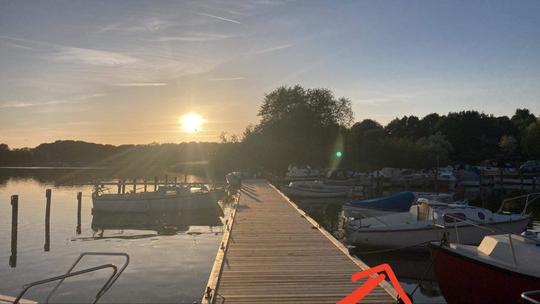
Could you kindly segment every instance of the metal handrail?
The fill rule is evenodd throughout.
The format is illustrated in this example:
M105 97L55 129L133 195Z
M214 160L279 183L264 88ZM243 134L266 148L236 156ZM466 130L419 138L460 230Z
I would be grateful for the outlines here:
M128 253L122 253L100 252L82 252L66 273L66 275L70 274L77 264L81 261L83 257L88 256L121 256L125 257L125 261L123 265L120 269L120 271L114 273L111 277L97 294L94 303L95 303L109 290L126 268L128 266L130 259ZM56 286L55 286L47 296L44 303L48 303L50 299L59 287L64 281L66 277L63 278L62 277Z
M540 304L540 301L532 298L531 296L536 294L540 294L540 290L535 290L531 291L528 291L521 293L521 298L529 302L529 303L536 304Z
M34 282L28 284L23 286L23 290L21 292L14 301L13 304L19 304L19 302L29 289L35 286L44 284L59 280L63 281L66 278L80 275L96 271L107 268L113 269L113 273L105 283L100 291L105 289L106 286L117 273L117 266L110 264L102 265L85 269L46 279ZM97 302L99 298L97 296L93 303Z
M524 198L526 198L525 206L524 207L521 213L521 215L525 215L526 211L530 204L540 198L540 192L534 192L536 193L532 193L518 196L510 198L503 200L497 212L498 213L502 213L505 203L516 200ZM529 198L534 197L532 200Z
M514 265L517 265L517 260L512 238L513 233L509 233L509 232L499 228L494 227L490 228L482 226L478 224L474 221L470 219L453 216L452 214L448 214L444 213L442 218L449 217L454 219L454 226L456 233L456 238L459 245L459 232L457 228L457 221L461 221L470 224L475 227L493 232L502 232L508 236L509 242L511 249ZM540 244L540 242L538 239L532 238L525 236L520 236L522 237ZM448 228L445 224L441 226L445 229Z

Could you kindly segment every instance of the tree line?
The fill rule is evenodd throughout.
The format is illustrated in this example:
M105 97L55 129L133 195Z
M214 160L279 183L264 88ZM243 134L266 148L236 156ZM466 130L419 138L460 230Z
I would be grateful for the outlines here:
M361 170L372 170L387 166L406 168L426 168L458 162L475 164L485 160L504 162L518 162L528 159L540 159L540 120L527 109L517 109L512 117L491 115L475 111L452 112L445 115L433 113L420 118L413 115L396 118L384 126L375 120L367 119L354 123L351 101L346 98L338 98L328 89L306 89L300 86L287 87L283 86L265 95L258 114L260 120L258 124L247 127L242 136L222 140L224 146L213 160L214 166L282 173L291 164L330 168L343 167Z
M75 141L60 141L40 145L34 148L11 149L5 144L0 144L0 166L59 165L93 165L110 167L142 175L146 172L161 170L194 171L189 173L198 173L215 176L234 170L283 173L289 164L331 168L343 167L361 170L369 170L385 167L429 168L454 162L476 163L486 160L518 162L528 159L540 159L540 120L527 109L517 109L512 117L496 116L475 111L452 112L445 115L433 113L420 118L413 115L396 118L384 126L375 120L367 119L355 123L350 99L336 98L332 91L323 88L307 89L297 85L290 87L282 86L265 95L258 113L259 123L246 127L243 134L229 136L222 134L220 143L196 143L133 145L114 146Z

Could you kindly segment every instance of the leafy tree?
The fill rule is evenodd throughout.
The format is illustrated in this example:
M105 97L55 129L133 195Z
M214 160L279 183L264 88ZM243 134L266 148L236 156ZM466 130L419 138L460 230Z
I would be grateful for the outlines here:
M317 166L329 166L336 149L343 146L342 139L347 127L353 122L353 115L350 102L347 98L336 98L330 90L324 89L305 89L298 85L293 87L281 87L265 95L262 105L258 114L261 118L260 123L251 129L247 130L245 140L246 150L256 154L254 161L273 171L283 171L290 163L301 164L309 164Z
M528 126L526 130L522 140L522 144L523 150L528 157L532 159L540 159L540 120L536 120L536 121Z
M513 155L517 150L518 146L518 143L515 137L511 135L505 135L501 137L499 144L499 146L504 154L508 157Z
M534 114L533 114L527 109L521 109L517 108L515 112L511 119L512 123L518 128L520 132L525 132L528 127L533 123L536 122L536 118Z

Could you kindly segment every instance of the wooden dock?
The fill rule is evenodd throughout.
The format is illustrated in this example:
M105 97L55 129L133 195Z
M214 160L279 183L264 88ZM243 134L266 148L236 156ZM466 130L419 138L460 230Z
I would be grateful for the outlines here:
M244 180L236 207L226 225L226 230L208 284L202 303L335 303L359 287L363 281L351 283L351 275L369 267L358 259L351 257L345 247L273 186L264 180ZM384 280L361 303L396 303L395 290Z

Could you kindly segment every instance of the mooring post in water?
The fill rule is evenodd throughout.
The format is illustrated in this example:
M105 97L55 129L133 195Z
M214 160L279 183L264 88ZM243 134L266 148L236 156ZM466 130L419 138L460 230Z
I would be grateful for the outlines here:
M144 184L144 192L147 192L147 181L145 178L143 182Z
M126 183L125 185L126 182L124 178L122 181L122 194L125 194L125 189Z
M133 179L133 193L137 193L136 192L137 179L135 179L137 178Z
M77 195L77 219L76 234L81 234L81 216L82 198L82 192L78 192Z
M167 185L168 185L168 176L166 173L165 178L164 184Z
M481 203L483 208L485 207L484 196L483 189L484 171L482 170L479 175L479 192ZM464 188L464 197L466 192L466 191Z
M177 184L177 176L175 176L174 179L174 185L176 188Z
M158 183L158 178L156 175L154 178L154 192L157 191Z
M187 184L187 174L184 174L184 184Z
M44 251L47 251L46 252L50 251L50 218L51 198L51 189L46 189L46 204L45 225L45 240Z
M18 195L11 195L12 216L11 239L11 255L9 259L9 266L13 268L16 267L17 261L17 246L18 224Z
M121 194L121 180L118 180L118 184L117 185L118 189L117 193L120 194Z

